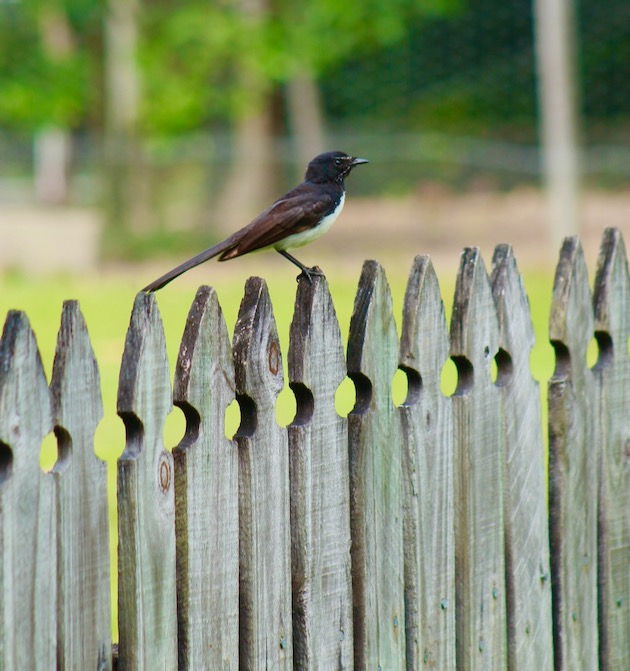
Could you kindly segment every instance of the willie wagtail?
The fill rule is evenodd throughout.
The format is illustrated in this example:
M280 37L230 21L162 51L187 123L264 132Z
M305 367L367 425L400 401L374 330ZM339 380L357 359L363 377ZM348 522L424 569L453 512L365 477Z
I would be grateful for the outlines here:
M345 198L344 180L356 165L368 163L366 159L352 157L343 152L335 151L318 155L308 165L304 181L286 194L258 216L252 222L223 241L204 251L170 271L145 287L144 292L157 291L183 273L218 255L220 261L225 261L256 250L272 247L302 270L298 278L305 277L311 282L311 276L322 274L317 268L308 268L288 253L286 249L302 246L318 238L328 230L342 210Z

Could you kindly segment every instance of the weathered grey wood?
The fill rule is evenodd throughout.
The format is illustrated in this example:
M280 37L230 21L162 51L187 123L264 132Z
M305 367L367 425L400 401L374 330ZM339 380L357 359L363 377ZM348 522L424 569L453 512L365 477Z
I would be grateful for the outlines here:
M598 419L596 435L600 459L598 544L599 554L599 634L600 670L630 669L630 469L627 464L630 454L630 360L628 356L628 339L630 335L630 280L623 238L619 229L607 229L603 236L594 291L595 327L600 349L600 357L595 370L598 389Z
M335 391L347 374L339 325L326 280L317 276L312 283L299 282L290 334L289 379L297 401L296 418L289 427L289 457L291 492L291 541L292 553L294 666L299 669L353 669L353 643L350 540L349 477L347 433L347 420L338 415L335 408Z
M504 482L504 508L509 668L514 671L553 670L553 651L550 571L545 462L541 418L540 392L538 384L532 376L529 364L531 350L535 341L527 296L510 245L499 245L494 252L491 282L500 326L497 383L501 394L503 439L505 459Z
M187 422L187 431L182 443L174 449L177 557L179 669L236 671L238 667L238 459L236 444L224 436L225 410L234 398L234 370L227 327L214 289L205 286L199 288L189 313L181 345L175 374L174 401L184 412Z
M52 430L52 424L49 392L34 334L24 313L10 310L6 319L0 347L0 669L48 671L56 666L56 542L54 483L52 476L41 471L39 463L41 441Z
M348 417L349 422L352 584L353 592L355 668L392 670L405 668L405 648L402 477L402 452L400 422L391 396L391 383L398 364L398 340L393 316L390 290L382 267L376 261L365 261L360 279L351 321L348 348L348 373L355 383L358 398L355 407Z
M278 426L275 416L276 399L283 387L282 361L273 311L265 282L259 278L250 278L247 282L235 329L233 345L236 391L241 408L241 424L236 436L239 450L240 597L240 668L249 671L268 669L293 669L290 544L290 504L287 430Z
M593 316L587 271L581 246L577 238L565 238L556 272L550 317L549 334L556 353L556 368L548 386L549 420L549 501L555 670L598 669L597 595L597 457L594 432L595 414L595 391L594 378L586 363L586 352L593 333Z
M456 594L457 668L461 670L478 669L505 669L507 660L506 612L502 478L503 466L500 396L498 389L491 381L491 362L498 351L499 325L487 273L478 249L469 247L463 251L456 287L451 325L451 354L458 367L458 387L453 397L454 429L456 448L455 528L456 540Z
M407 669L433 668L442 670L455 669L455 597L453 424L451 399L442 395L440 385L441 371L449 356L449 341L443 303L435 270L428 256L417 256L412 266L405 295L400 352L400 367L408 373L408 395L399 410L402 425L403 463L406 651Z
M118 413L125 423L127 435L125 450L118 461L118 551L119 657L118 666L120 670L172 671L177 668L177 633L173 458L163 447L163 429L166 417L172 406L169 368L162 324L155 295L139 293L135 300L121 365L118 395Z
M59 448L59 457L53 469L56 486L58 586L57 651L58 669L111 669L110 563L107 488L107 465L94 454L94 437L97 426L103 415L99 370L78 301L65 301L58 337L51 384L53 420Z

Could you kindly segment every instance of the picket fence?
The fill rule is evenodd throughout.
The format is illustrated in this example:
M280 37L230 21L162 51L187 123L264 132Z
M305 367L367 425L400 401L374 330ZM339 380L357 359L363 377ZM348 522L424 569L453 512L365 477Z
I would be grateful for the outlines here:
M98 367L77 302L64 304L51 385L47 382L26 314L9 312L0 344L0 666L1 670L180 670L345 669L393 671L405 669L630 670L630 282L622 235L611 228L604 235L592 296L579 240L565 240L556 273L549 330L558 361L549 386L549 460L545 464L539 390L528 365L534 338L526 295L510 246L497 246L489 277L477 248L466 249L461 258L449 337L436 274L428 257L417 256L410 274L399 341L385 271L373 260L364 264L352 317L346 359L334 308L325 279L299 283L288 351L288 378L297 400L297 416L286 429L275 423L275 402L283 386L283 362L267 287L259 277L247 281L232 344L214 290L201 286L190 309L172 387L162 325L154 295L136 296L120 371L118 411L126 427L126 448L118 462L118 645L112 653L106 467L94 454L93 437L102 413ZM186 416L186 436L171 453L163 449L163 424L174 402ZM355 381L357 402L347 419L335 412L335 391L347 374ZM59 460L50 474L39 468L40 443L52 429L58 438ZM458 366L458 385L451 398L440 393L440 371L450 356ZM242 421L234 440L224 437L224 409L237 397ZM391 380L398 367L408 374L408 396L399 408L392 403ZM600 354L594 369L587 366L586 350L595 334ZM499 373L493 383L489 369L494 358Z

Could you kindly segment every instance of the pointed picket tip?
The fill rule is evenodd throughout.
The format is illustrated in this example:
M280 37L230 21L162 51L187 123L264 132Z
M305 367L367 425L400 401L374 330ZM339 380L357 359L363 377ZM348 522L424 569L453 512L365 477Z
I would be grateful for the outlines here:
M52 397L54 423L72 433L74 429L84 428L88 432L94 432L103 415L100 374L85 322L78 301L70 300L64 302L57 342L50 389ZM80 412L75 411L80 407Z
M205 405L206 394L217 393L216 385L220 385L224 408L230 403L234 396L234 369L231 361L232 356L229 336L223 313L215 289L204 285L199 288L189 311L176 366L173 398L176 405L189 404L198 409ZM221 375L216 374L219 367Z
M479 249L474 247L463 249L456 284L451 321L451 357L458 359L466 359L475 367L485 365L489 368L491 359L495 356L498 350L498 341L499 325L487 271Z
M251 277L246 281L244 295L240 307L233 338L233 350L235 366L235 383L238 394L245 395L257 402L266 400L273 403L284 387L282 360L275 318L266 282L261 277Z
M439 386L439 372L449 356L449 345L446 318L437 275L430 257L426 255L415 256L409 276L404 300L403 319L400 347L400 365L405 368L415 369L424 379L426 373L432 372L429 367L436 367ZM429 361L425 349L422 345L429 337L434 346L433 357ZM435 358L441 359L438 363Z
M601 244L596 275L593 300L595 317L595 330L609 333L615 344L623 350L625 342L630 334L630 315L627 310L619 309L622 305L628 305L630 294L630 279L628 264L623 236L620 230L615 228L607 228L604 233Z
M361 375L373 383L381 376L390 383L398 365L398 337L394 319L391 293L384 269L376 260L366 260L363 265L351 318L347 352L348 375L355 377L355 384ZM382 392L389 395L388 388ZM356 392L360 397L360 388Z
M588 345L593 335L593 320L591 296L588 278L588 273L581 244L577 236L564 238L555 275L549 323L549 337L552 343L561 343L567 351L578 358L585 358Z
M39 471L39 456L41 440L52 430L52 417L50 396L41 358L34 333L31 328L28 318L24 312L11 310L7 315L0 344L0 441L9 446L13 451L12 459L13 469L22 467L28 471ZM23 413L27 420L18 426L15 419ZM28 417L29 412L33 412L32 417ZM30 437L24 440L25 435Z
M510 357L518 359L528 363L531 350L535 343L535 334L531 317L529 302L522 277L518 270L517 263L511 245L501 244L496 247L493 256L490 281L499 319L500 341L501 348L508 353Z
M172 403L170 376L163 325L155 295L139 292L135 299L125 343L120 372L119 380L117 410L120 416L133 415L143 423L145 419L141 396L148 390L148 386L142 384L145 373L154 378L151 385L152 403L158 403L164 408L164 418L170 410Z
M289 376L291 384L300 384L305 386L324 400L325 395L334 393L345 377L346 369L343 343L335 309L326 278L315 276L312 283L300 282L296 294L294 312L290 330L290 347L288 355ZM325 351L326 355L325 371L316 370L312 367L322 361L312 358L313 351Z

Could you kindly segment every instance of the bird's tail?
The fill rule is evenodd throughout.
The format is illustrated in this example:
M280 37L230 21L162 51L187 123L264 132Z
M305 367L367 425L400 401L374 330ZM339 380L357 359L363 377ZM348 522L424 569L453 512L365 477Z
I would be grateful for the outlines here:
M235 244L231 237L209 248L183 263L160 277L142 289L143 292L148 293L154 292L160 289L182 274L208 260L222 253Z

